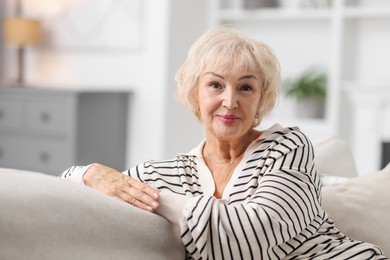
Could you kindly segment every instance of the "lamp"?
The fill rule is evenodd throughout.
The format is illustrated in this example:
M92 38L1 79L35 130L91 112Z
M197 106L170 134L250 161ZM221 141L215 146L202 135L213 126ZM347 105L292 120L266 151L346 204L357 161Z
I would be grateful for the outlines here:
M42 32L40 22L36 19L26 18L21 16L5 17L3 31L5 42L9 45L17 48L18 64L18 73L17 80L18 84L23 85L24 81L24 48L36 44L41 40Z

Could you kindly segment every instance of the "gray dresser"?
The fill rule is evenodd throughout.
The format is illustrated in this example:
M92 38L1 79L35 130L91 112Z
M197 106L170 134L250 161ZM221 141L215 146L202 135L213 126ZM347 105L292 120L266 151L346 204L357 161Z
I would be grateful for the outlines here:
M40 89L36 88L0 87L0 167L23 169L37 171L54 175L58 175L67 168L73 165L84 165L94 162L99 162L119 170L124 170L126 162L126 140L128 120L128 103L131 96L129 92L89 91Z

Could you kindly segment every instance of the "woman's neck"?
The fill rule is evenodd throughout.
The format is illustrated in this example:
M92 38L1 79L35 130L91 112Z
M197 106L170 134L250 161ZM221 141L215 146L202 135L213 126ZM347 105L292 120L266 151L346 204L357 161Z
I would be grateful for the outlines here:
M254 130L252 130L246 134L246 135L239 139L233 140L222 140L214 136L206 137L206 140L203 151L203 156L210 159L213 163L218 164L233 164L239 158L243 155L251 143L260 136L261 132Z

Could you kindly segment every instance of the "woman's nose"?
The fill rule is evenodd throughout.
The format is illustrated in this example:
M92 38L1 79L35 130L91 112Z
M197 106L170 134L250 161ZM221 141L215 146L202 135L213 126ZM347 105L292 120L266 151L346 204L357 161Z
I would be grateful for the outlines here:
M223 94L223 98L222 105L223 106L230 110L236 108L238 104L237 95L233 88L225 88L225 90Z

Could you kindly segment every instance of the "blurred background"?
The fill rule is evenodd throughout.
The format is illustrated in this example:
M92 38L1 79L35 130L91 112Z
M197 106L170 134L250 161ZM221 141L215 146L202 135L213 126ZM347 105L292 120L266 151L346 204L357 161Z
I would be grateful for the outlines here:
M276 108L258 128L263 129L277 123L287 126L299 126L315 144L333 136L341 137L349 144L355 157L359 172L366 173L379 169L390 160L390 1L384 0L27 0L0 0L0 13L2 32L0 42L0 167L23 168L57 174L72 164L85 164L100 161L121 170L150 159L168 159L178 153L189 151L203 139L203 129L186 108L175 100L176 87L174 77L176 70L184 60L189 47L205 31L219 24L226 24L239 28L249 35L271 46L280 60L283 83Z

